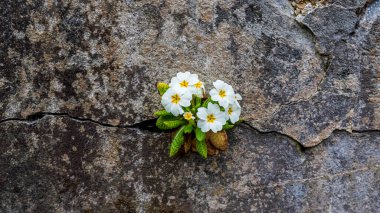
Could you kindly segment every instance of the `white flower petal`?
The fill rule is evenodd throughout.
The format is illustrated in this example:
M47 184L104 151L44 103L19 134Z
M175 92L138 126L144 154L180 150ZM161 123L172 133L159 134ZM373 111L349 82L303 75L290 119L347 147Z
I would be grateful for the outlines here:
M226 83L226 88L227 92L229 92L233 94L234 96L235 93L232 86L227 84Z
M162 98L161 103L163 106L170 104L172 102L170 100L166 98Z
M201 129L203 131L201 132L205 132L209 131L210 127L209 129L209 126L205 120L198 120L197 125L197 127Z
M171 87L177 84L179 84L179 79L177 77L173 77L171 80L170 84L168 85Z
M226 112L224 112L220 111L219 113L215 113L215 116L216 120L221 121L225 121L226 115L225 117ZM228 116L228 113L227 114Z
M179 82L181 82L186 79L186 73L182 72L178 72L177 75L177 79L178 77Z
M208 104L207 109L208 113L213 113L215 114L220 112L220 108L217 104L209 103Z
M217 132L222 130L222 124L219 122L215 121L214 123L210 125L211 130L215 133L217 133Z
M233 124L237 122L239 119L239 114L235 112L233 113L231 113L230 118L231 123L233 123Z
M218 96L218 93L216 89L212 89L209 94L211 94L209 95L213 97L214 96Z
M184 111L181 106L173 104L171 107L171 110L173 111L171 111L174 116L177 116L184 113Z
M210 129L210 128L207 122L206 122L204 126L201 128L202 132L206 132L205 133L209 131Z
M183 98L191 100L192 98L192 94L189 90L184 93L182 95Z
M211 126L210 124L210 129L215 133L218 131L215 125L213 123Z
M174 95L174 92L172 88L170 88L164 93L163 98L168 97L170 97L173 93Z
M184 77L187 79L189 79L191 74L189 71L187 71L184 73Z
M219 90L225 87L225 82L221 81L222 80L218 80L214 82L213 83L214 87L218 90Z
M203 120L206 120L207 118L207 114L208 116L206 109L207 108L201 107L199 109L198 107L197 116L197 117Z
M232 112L230 116L229 116L232 123L234 123L238 121L241 113L241 109L240 106L236 105L238 104L233 104L235 105L232 105Z
M182 99L179 101L179 105L184 106L182 107L187 107L191 105L191 100L189 99L180 98Z
M236 102L232 105L232 110L235 111L241 111L241 109L240 105Z
M171 106L169 103L168 105L164 105L164 107L166 111L171 113Z
M188 80L189 80L189 84L192 85L196 84L199 80L198 77L198 75L196 74L191 74Z
M197 127L202 128L205 124L205 120L200 120L202 119L198 120L197 125Z
M235 95L235 99L238 100L242 100L242 96L240 94L236 93Z
M223 108L227 108L229 104L228 100L224 99L222 99L218 101L219 105L223 107Z
M223 129L223 125L226 123L222 123L217 121L216 120L215 125L217 131L221 131Z
M171 105L170 106L170 110L169 110L174 116L178 116L179 115L179 111L177 106L173 104Z

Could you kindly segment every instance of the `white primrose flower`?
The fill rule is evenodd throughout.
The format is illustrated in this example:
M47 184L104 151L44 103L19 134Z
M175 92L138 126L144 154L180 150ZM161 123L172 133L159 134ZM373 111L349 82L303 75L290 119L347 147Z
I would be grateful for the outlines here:
M236 123L239 119L241 113L241 109L240 104L239 106L237 102L236 103L229 105L225 112L226 117L227 121L229 118L232 124Z
M171 79L171 83L168 85L176 91L178 91L182 93L189 92L189 93L193 92L191 91L194 85L198 82L199 82L197 74L192 74L189 72L178 72L176 76Z
M208 103L208 104L207 108L203 107L198 108L197 116L199 119L197 123L197 125L201 130L203 132L208 132L210 129L215 133L222 130L223 126L226 122L225 112L221 111L220 112L220 107L216 104Z
M230 103L231 105L234 101L234 91L231 85L229 85L224 82L220 80L218 80L213 83L213 84L215 88L210 91L210 95L212 100L218 102L221 107L227 108Z
M187 120L191 120L195 119L195 118L191 112L185 112L183 115L183 117Z
M192 93L202 98L203 98L204 92L205 90L204 83L200 81L199 81L193 85L192 88Z
M192 96L190 93L186 92L181 92L174 90L170 87L164 94L162 97L161 104L164 106L165 110L171 113L175 116L177 116L184 113L184 110L181 108L190 106L191 102Z

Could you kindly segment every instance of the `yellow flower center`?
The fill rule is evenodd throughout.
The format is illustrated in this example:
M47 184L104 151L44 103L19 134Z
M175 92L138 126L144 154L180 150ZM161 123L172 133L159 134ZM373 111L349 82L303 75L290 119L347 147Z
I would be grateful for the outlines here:
M228 115L231 115L233 111L231 106L228 110Z
M178 104L181 99L179 95L177 94L175 94L170 97L172 98L171 102L175 104Z
M183 80L180 84L181 87L183 87L187 88L189 84L189 82L188 82L184 80L184 82Z
M210 123L214 123L214 122L216 119L214 115L215 114L209 114L207 117L207 122Z
M192 113L188 112L184 113L184 118L187 120L191 120L192 118Z
M200 81L196 83L195 86L197 89L201 88L202 86L202 81L201 83Z
M226 91L224 90L220 90L219 92L219 96L223 98L226 97Z

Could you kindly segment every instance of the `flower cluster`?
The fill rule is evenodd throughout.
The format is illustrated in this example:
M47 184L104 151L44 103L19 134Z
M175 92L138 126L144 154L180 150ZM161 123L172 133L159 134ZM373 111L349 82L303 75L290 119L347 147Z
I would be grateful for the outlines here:
M232 128L239 120L241 112L241 107L238 101L242 100L241 96L233 90L232 86L220 80L215 81L213 84L214 88L210 92L208 98L205 92L204 83L198 79L198 75L187 72L179 72L176 76L172 78L170 84L162 83L157 84L159 92L162 97L161 102L165 110L159 111L155 113L159 117L156 124L161 129L166 130L181 127L177 132L176 136L172 142L170 155L173 156L183 144L183 134L190 134L194 131L197 140L205 148L204 135L211 130L214 133ZM197 150L202 156L207 156L207 150L205 155L204 150L198 150L198 142L197 143ZM177 144L173 143L178 140Z

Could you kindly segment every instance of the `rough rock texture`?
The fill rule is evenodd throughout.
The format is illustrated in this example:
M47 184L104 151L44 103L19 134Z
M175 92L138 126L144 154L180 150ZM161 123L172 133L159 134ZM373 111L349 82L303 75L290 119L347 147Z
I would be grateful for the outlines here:
M305 5L303 13L295 13L293 5L300 1L250 0L109 0L105 1L85 0L3 0L0 6L0 170L0 196L1 211L21 211L114 210L147 211L187 209L217 211L273 211L283 209L287 211L374 211L379 209L379 194L380 70L380 0L334 0ZM191 71L204 79L208 90L214 80L221 79L231 84L243 97L243 118L247 122L230 134L231 148L225 155L204 161L192 155L184 158L169 159L166 154L168 135L150 132L152 113L161 108L155 86L157 81L168 81L177 71ZM290 142L294 142L302 150L306 147L313 147L300 154Z
M347 6L341 1L316 9L308 14L299 23L295 18L289 2L265 1L199 1L104 1L100 2L64 1L8 1L1 5L0 92L2 100L0 104L0 119L23 118L38 112L68 113L73 116L87 118L114 125L130 125L152 118L152 112L160 108L155 90L155 82L168 80L175 72L189 70L199 74L209 87L215 79L220 78L232 84L244 97L244 118L261 131L277 131L292 137L306 146L316 145L326 138L336 129L379 129L379 95L378 88L379 34L379 0L365 5L360 2L346 2ZM357 120L366 120L358 125L352 124Z
M332 5L325 7L317 8L305 16L302 22L304 24L314 33L318 40L318 51L323 54L329 53L330 50L334 48L334 44L338 41L342 40L342 37L346 36L353 32L354 32L356 24L358 23L359 18L353 10L348 10L338 6Z
M77 121L65 116L47 116L33 123L10 121L0 125L0 135L3 140L0 150L0 211L60 212L77 211L100 212L98 211L121 212L170 212L174 211L195 212L276 212L280 210L286 212L376 212L380 207L380 142L380 132L353 134L341 131L334 132L332 136L317 147L301 152L294 143L286 137L275 134L262 134L245 125L240 126L229 134L231 142L227 153L205 160L197 155L189 155L172 159L167 157L168 135L126 128L109 128L90 122Z

